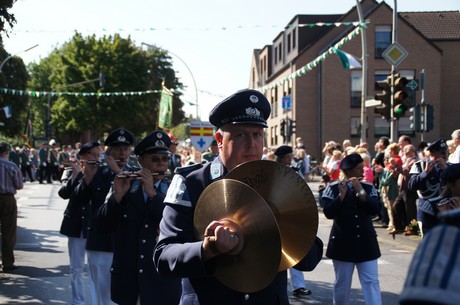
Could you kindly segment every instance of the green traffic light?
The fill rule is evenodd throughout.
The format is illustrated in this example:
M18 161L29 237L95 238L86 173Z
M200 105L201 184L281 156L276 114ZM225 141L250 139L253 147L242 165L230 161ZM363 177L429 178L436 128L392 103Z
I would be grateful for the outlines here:
M394 107L394 116L397 118L403 117L407 109L406 108L403 104L399 104Z

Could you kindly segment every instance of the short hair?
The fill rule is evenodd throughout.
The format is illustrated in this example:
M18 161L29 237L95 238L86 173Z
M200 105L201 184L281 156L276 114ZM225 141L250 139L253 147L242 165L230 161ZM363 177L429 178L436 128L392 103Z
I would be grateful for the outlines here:
M460 140L460 129L456 129L458 130L454 130L451 136L453 137L451 138L459 138Z
M4 142L0 142L0 154L4 154L5 152L9 152L10 150L10 145L8 143Z
M411 140L409 136L407 135L404 135L400 136L400 139L404 140L403 141L408 143L411 144Z
M384 137L380 137L379 141L381 141L386 148L390 143L390 141L388 137L382 136Z
M398 154L400 149L398 144L397 143L393 143L387 146L387 151L392 151L397 154Z

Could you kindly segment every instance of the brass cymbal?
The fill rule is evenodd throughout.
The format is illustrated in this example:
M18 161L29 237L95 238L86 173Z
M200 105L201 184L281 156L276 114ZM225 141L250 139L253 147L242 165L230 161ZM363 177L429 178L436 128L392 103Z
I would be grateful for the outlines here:
M239 226L244 237L244 246L240 253L233 255L221 255L216 258L217 262L214 276L222 283L232 289L240 292L249 293L261 290L270 284L276 276L281 255L281 239L275 217L264 199L254 190L242 182L230 179L223 179L210 184L202 193L195 208L194 224L196 237L202 240L206 228L213 220L229 219Z
M278 271L285 270L294 266L307 255L314 242L318 227L318 212L316 202L313 194L306 182L292 169L278 162L266 160L257 160L244 163L236 167L225 176L225 179L233 179L244 182L259 193L269 205L273 212L277 221L281 236L282 246L282 255Z

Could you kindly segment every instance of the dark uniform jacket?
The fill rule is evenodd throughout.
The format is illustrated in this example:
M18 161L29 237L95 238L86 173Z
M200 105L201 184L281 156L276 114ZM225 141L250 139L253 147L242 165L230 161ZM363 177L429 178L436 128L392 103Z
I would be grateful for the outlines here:
M102 166L97 172L89 185L85 183L84 179L82 179L76 190L76 196L79 202L90 202L90 207L88 233L86 249L92 251L96 251L113 252L113 235L111 232L98 227L97 221L95 217L98 209L104 204L106 197L110 190L115 175L108 166Z
M224 177L227 172L218 156L212 163L196 164L182 170L177 171L172 182L165 200L166 205L160 226L161 232L154 254L154 261L159 273L170 276L183 277L183 290L180 305L227 305L250 304L277 305L288 305L287 286L287 275L286 271L279 272L271 284L262 290L255 293L243 293L235 291L225 286L212 276L215 265L215 260L204 262L202 258L201 248L202 242L195 238L193 221L195 207L199 197L205 188L210 184Z
M352 262L357 263L376 259L381 256L377 239L377 235L372 222L372 216L376 215L381 209L381 204L373 184L362 182L362 187L366 191L368 200L363 203L355 194L357 193L352 188L351 183L347 183L349 188L344 198L343 202L340 200L338 187L339 181L334 181L327 186L323 193L322 198L324 202L324 207L323 212L328 219L334 219L333 225L330 234L326 256L332 259L348 262Z
M65 185L58 191L59 196L64 199L69 199L67 206L64 212L64 217L60 229L60 233L69 237L81 237L86 238L87 236L89 215L89 201L79 202L75 195L74 191L84 175L80 172L75 179L69 179Z
M116 304L135 305L140 295L140 305L178 305L181 293L181 278L165 278L159 276L154 266L152 257L154 247L158 238L159 226L164 206L163 201L171 181L164 179L156 187L157 191L153 199L147 198L139 181L134 180L130 190L123 198L121 203L117 203L112 195L108 200L98 211L98 221L100 225L115 232L115 246L111 274L111 293L112 299Z

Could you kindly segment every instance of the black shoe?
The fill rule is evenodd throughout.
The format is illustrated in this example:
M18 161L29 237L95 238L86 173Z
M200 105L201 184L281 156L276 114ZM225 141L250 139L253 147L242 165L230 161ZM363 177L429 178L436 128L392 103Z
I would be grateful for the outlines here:
M310 290L302 288L298 288L293 291L293 295L297 297L298 296L306 295L310 295L312 292Z
M12 265L10 266L3 266L3 272L6 272L18 269L20 267L16 265Z

